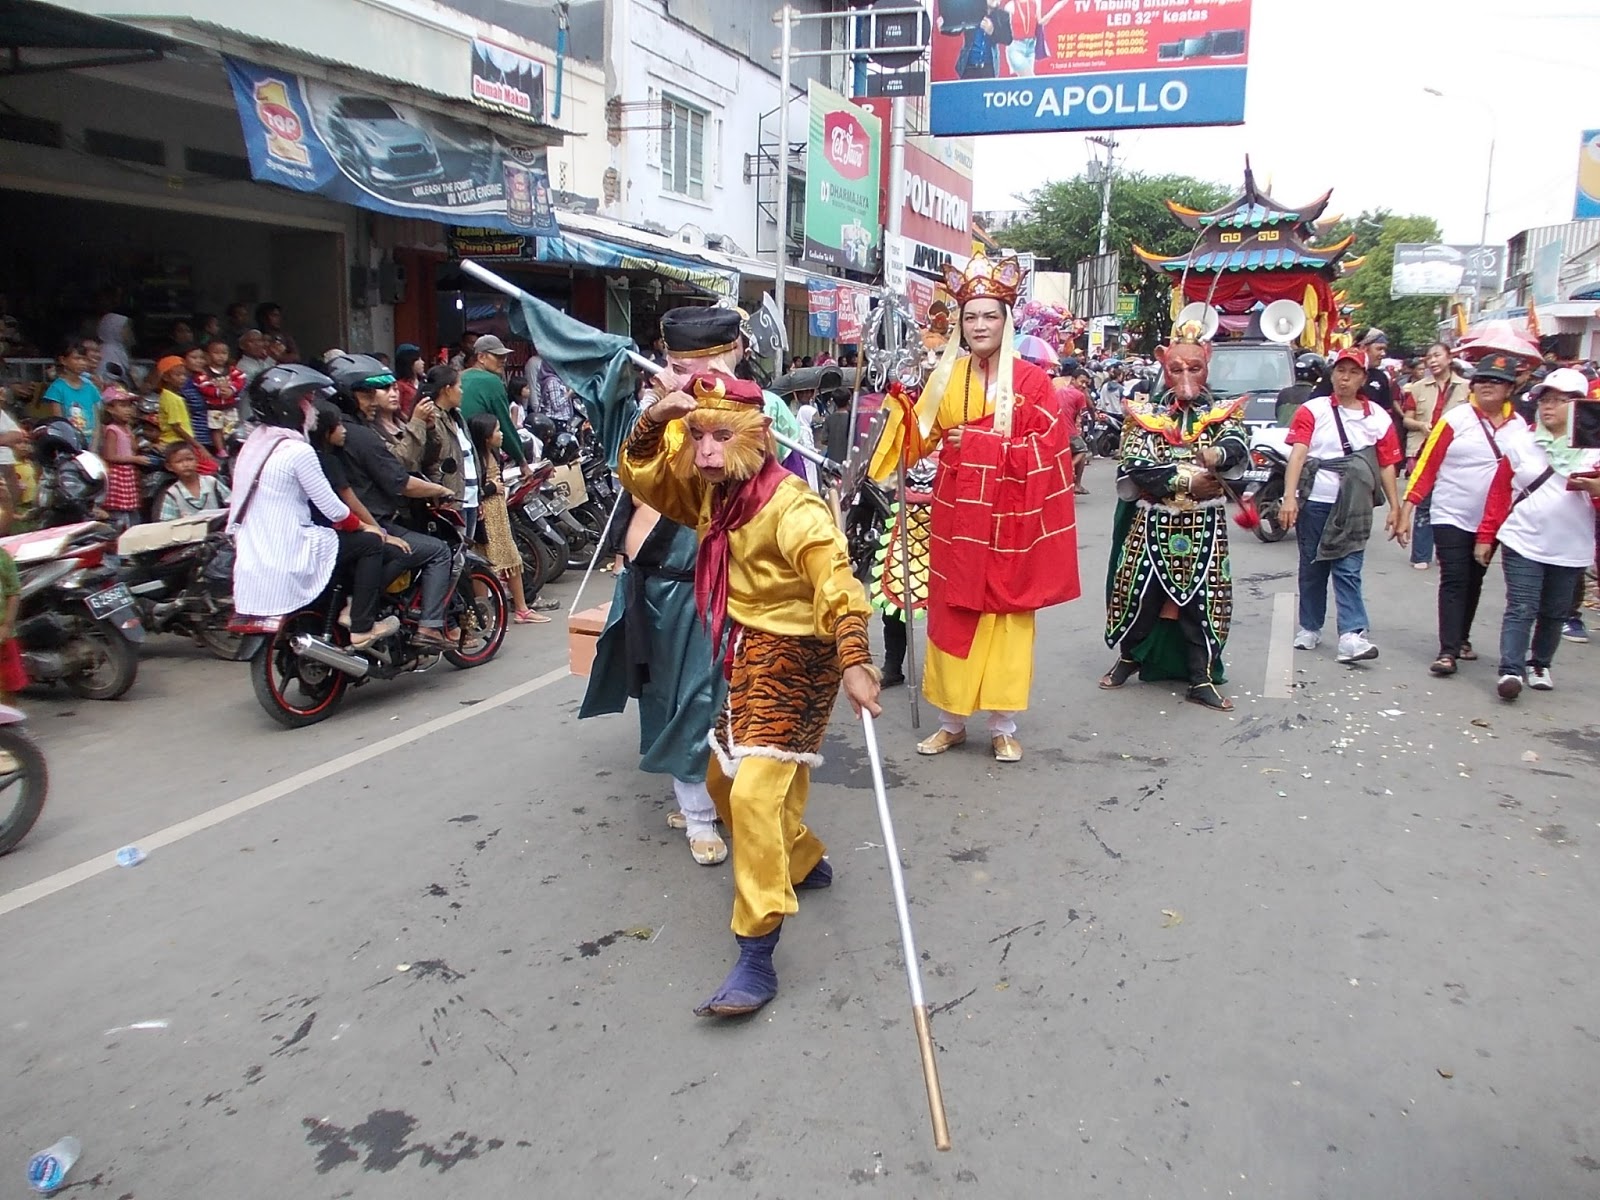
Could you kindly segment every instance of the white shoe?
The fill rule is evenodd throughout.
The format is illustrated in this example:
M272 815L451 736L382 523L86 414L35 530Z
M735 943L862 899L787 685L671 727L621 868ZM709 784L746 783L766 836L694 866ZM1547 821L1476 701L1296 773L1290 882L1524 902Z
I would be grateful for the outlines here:
M1341 635L1339 639L1337 659L1341 663L1349 664L1374 659L1379 656L1379 649L1366 638L1362 630Z
M1320 644L1322 636L1320 631L1305 629L1301 628L1297 633L1293 641L1294 649L1312 650L1317 648Z
M1501 699L1509 702L1517 699L1523 688L1523 681L1520 676L1513 674L1502 674L1497 681L1497 694Z
M1528 686L1534 690L1551 691L1554 687L1551 672L1548 667L1541 668L1534 667L1529 669L1528 678Z

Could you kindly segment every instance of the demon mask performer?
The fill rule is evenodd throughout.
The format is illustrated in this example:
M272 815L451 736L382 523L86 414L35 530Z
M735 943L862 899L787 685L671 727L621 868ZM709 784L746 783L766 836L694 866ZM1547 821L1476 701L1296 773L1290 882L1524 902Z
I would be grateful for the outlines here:
M715 657L728 678L728 702L713 728L707 784L720 818L733 830L734 929L740 958L720 988L697 1012L718 1017L753 1012L777 994L773 955L784 917L797 911L796 889L827 887L833 877L820 840L803 824L811 769L821 762L819 752L841 681L853 707L877 713L878 677L871 665L865 593L851 572L846 542L824 501L778 463L759 387L721 373L701 372L687 378L658 376L656 402L645 410L623 448L618 468L624 488L667 518L698 529L701 541L695 568L695 592ZM737 340L737 314L698 309L706 348ZM716 323L732 319L731 333Z
M1149 402L1128 401L1117 480L1118 494L1107 594L1106 644L1121 646L1119 659L1098 684L1103 689L1120 688L1137 672L1143 680L1188 679L1188 700L1226 712L1233 706L1218 688L1224 680L1222 655L1231 622L1232 585L1222 476L1243 466L1248 454L1247 434L1241 418L1244 400L1221 400L1206 386L1211 352L1198 325L1187 324L1175 332L1172 345L1158 349L1165 376L1165 390Z
M951 338L915 405L892 408L870 470L878 480L942 447L932 502L928 640L924 695L941 710L941 728L918 745L919 754L937 755L965 742L967 717L980 709L990 711L991 748L997 761L1016 762L1022 757L1014 716L1029 705L1036 609L1073 600L1079 593L1069 428L1056 414L1048 375L1015 355L1012 310L1024 274L1014 256L991 263L977 255L962 272L948 266L945 286L960 309L960 338Z

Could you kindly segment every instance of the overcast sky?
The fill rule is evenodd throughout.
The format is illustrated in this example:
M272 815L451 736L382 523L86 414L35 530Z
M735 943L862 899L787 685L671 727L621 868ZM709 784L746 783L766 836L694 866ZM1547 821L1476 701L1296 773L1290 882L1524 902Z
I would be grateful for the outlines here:
M1119 155L1132 170L1183 173L1237 185L1248 152L1257 177L1282 203L1302 203L1333 187L1329 214L1382 207L1435 217L1451 242L1478 241L1490 134L1497 134L1488 241L1502 242L1521 229L1571 220L1581 130L1600 128L1600 4L1593 0L1346 0L1328 8L1296 0L1254 0L1245 125L1197 129L1125 131ZM976 138L974 210L1019 208L1016 193L1083 172L1088 150L1080 132ZM1445 92L1443 99L1424 93L1424 86Z

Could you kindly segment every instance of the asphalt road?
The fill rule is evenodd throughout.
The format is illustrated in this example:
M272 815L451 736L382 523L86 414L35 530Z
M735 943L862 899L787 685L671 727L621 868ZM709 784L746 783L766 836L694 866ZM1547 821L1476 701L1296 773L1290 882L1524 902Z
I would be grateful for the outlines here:
M578 723L560 626L515 629L492 665L362 687L329 723L282 732L258 709L242 670L158 638L127 701L103 705L44 695L28 704L55 776L49 806L29 841L0 863L0 931L11 967L0 991L7 1080L0 1106L0 1196L23 1194L27 1156L70 1132L85 1145L72 1186L104 1198L529 1196L684 1197L1590 1197L1600 1194L1600 1032L1590 920L1598 904L1597 646L1563 646L1553 692L1504 705L1492 696L1493 654L1446 682L1430 679L1435 573L1412 572L1395 546L1373 547L1367 593L1382 658L1363 668L1287 648L1295 548L1237 539L1231 718L1186 705L1169 687L1094 688L1112 658L1098 635L1110 509L1107 466L1096 464L1081 512L1086 599L1044 615L1023 763L1002 768L980 746L919 760L903 691L880 723L956 1148L933 1151L861 730L841 710L813 791L812 822L831 846L836 886L806 895L779 948L780 998L749 1022L713 1025L690 1014L731 962L728 868L700 869L664 822L671 789L637 771L632 716ZM1492 647L1501 610L1495 571L1476 638ZM106 869L104 856L127 842L152 847L143 866Z

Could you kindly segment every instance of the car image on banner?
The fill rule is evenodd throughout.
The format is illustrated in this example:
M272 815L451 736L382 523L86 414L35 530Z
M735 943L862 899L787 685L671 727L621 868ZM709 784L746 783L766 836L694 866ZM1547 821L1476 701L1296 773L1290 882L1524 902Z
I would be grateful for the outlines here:
M559 235L552 209L544 149L512 145L490 130L387 99L230 58L225 59L254 178L380 212L543 237Z
M930 79L930 124L933 135L945 135L1242 124L1252 0L1162 0L1144 3L1110 0L935 0Z

